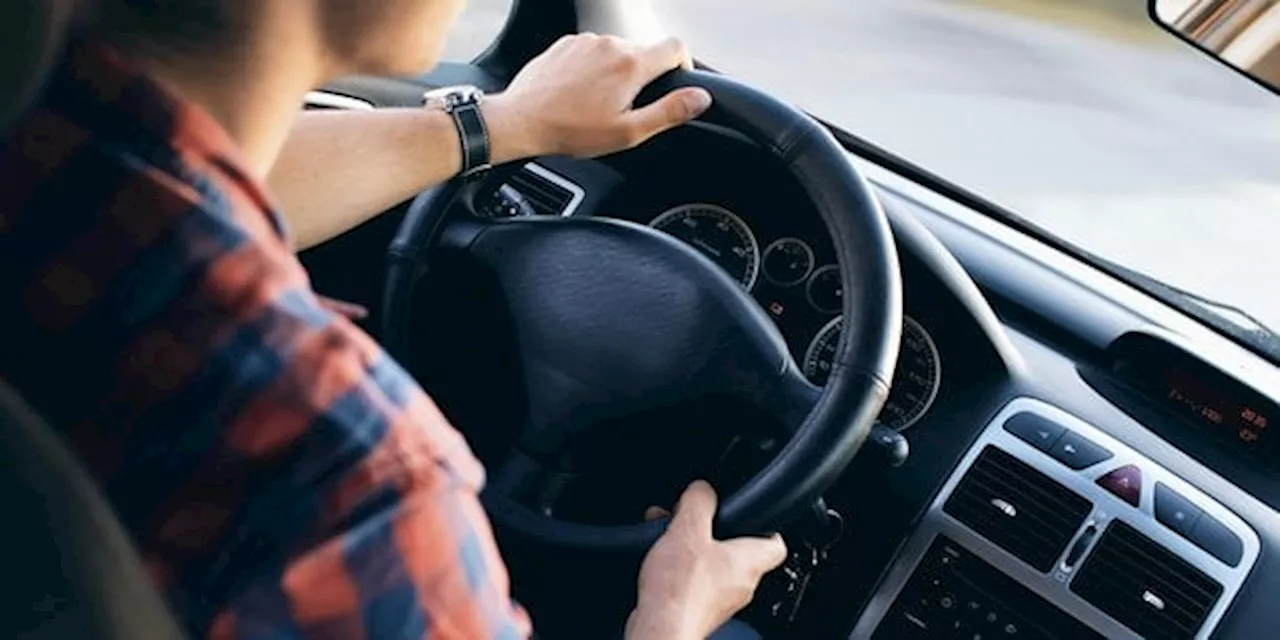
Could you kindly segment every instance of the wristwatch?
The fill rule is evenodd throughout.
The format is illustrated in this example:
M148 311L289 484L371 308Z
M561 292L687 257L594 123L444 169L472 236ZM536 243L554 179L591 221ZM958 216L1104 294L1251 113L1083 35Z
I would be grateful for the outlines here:
M426 92L423 97L423 103L426 108L438 108L452 117L460 139L462 152L462 164L461 177L474 180L491 168L491 145L487 127L480 109L485 96L484 92L475 86L467 85L459 85L439 88Z

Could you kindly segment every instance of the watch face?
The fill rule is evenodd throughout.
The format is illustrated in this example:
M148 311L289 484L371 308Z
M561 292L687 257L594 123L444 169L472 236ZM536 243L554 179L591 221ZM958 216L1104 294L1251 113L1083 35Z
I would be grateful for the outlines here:
M447 110L466 104L479 104L482 100L484 95L483 91L472 85L461 85L440 88L424 92L424 104L431 106L437 105Z

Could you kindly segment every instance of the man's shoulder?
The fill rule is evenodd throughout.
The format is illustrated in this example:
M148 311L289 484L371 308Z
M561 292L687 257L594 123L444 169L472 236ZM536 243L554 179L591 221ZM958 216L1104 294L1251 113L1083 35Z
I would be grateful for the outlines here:
M166 302L161 292L175 293L194 278L221 273L216 263L244 251L252 243L255 259L287 264L287 250L255 242L261 230L252 226L253 215L215 176L188 165L175 151L141 140L128 143L100 136L51 110L34 113L0 149L0 183L8 196L0 204L0 263L7 272L7 286L26 312L27 320L50 330L65 331L97 312L140 318Z

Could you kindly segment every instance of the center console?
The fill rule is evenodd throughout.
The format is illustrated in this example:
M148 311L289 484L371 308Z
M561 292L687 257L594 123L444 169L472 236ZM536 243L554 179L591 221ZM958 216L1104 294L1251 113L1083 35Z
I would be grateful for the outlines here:
M1096 428L1052 406L1032 399L1015 399L986 428L939 493L854 629L853 638L959 638L970 640L1001 638L1207 638L1216 626L1255 563L1260 549L1258 536L1244 521L1195 487Z

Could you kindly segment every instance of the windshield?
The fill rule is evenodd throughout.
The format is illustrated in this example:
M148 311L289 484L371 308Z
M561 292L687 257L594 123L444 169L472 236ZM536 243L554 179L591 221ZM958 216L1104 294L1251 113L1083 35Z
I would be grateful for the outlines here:
M1144 0L795 0L786 3L733 0L651 0L666 29L683 37L700 60L766 89L926 169L1008 208L1049 232L1098 256L1204 298L1234 306L1272 327L1280 327L1280 252L1273 249L1280 236L1280 100L1148 22Z

